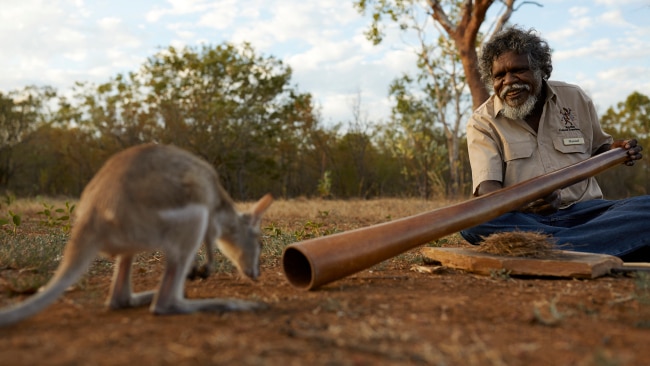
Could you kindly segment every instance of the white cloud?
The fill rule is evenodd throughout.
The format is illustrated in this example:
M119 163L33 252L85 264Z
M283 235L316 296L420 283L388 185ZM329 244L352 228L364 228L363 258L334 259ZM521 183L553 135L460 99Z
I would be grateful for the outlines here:
M145 20L151 23L155 23L159 21L167 12L166 10L159 8L153 8L155 9L151 10L145 14Z
M362 33L370 23L369 17L360 16L349 1L331 0L310 1L288 0L138 0L122 0L85 2L81 0L2 0L0 15L0 35L0 47L4 56L0 59L0 89L17 89L33 83L67 89L76 81L104 82L119 72L137 71L146 58L169 46L182 47L189 45L250 42L258 54L277 57L294 70L293 83L299 86L300 91L312 93L322 107L324 120L341 121L349 120L352 101L361 94L362 106L372 119L385 118L390 111L387 86L393 79L415 68L414 55L406 42L412 41L392 24L388 25L385 40L378 46L373 46ZM601 104L623 100L632 90L649 91L647 61L650 57L650 28L640 12L650 13L646 0L628 1L615 0L590 2L585 0L570 2L547 0L542 8L524 7L513 15L513 22L538 29L554 49L555 75L584 87ZM433 40L438 33L432 26L427 36ZM529 18L520 18L523 13L531 14Z
M82 50L75 50L73 51L64 53L63 55L65 58L75 62L81 62L85 60L87 56L86 52Z
M623 67L613 68L601 71L597 73L597 76L600 81L611 84L615 82L619 84L622 80L621 86L625 88L629 88L637 85L635 82L639 75L647 75L650 71L650 66L644 67L639 66L637 67Z
M623 5L632 4L647 5L647 1L641 0L595 0L595 4L601 5L612 6L619 6Z
M586 16L589 12L589 8L587 7L572 7L570 8L569 9L569 14L573 17L581 17Z
M65 46L69 47L75 44L80 44L86 41L87 37L84 33L76 29L72 28L67 28L61 27L51 32L50 31L51 40L56 42L61 46Z
M226 29L232 26L235 19L237 19L238 11L237 3L233 0L227 1L220 1L203 13L199 18L197 25L213 28L221 30Z
M199 13L203 13L216 6L215 2L206 0L167 0L167 3L172 7L164 7L156 6L145 14L146 20L150 22L158 22L164 17L169 17L192 14ZM223 2L231 3L235 0L219 0Z
M606 12L600 15L599 20L600 20L599 24L621 27L630 27L631 25L624 18L619 8L618 9Z
M631 94L636 91L648 95L648 90L650 90L650 79L644 78L639 79L639 75L648 75L650 72L650 66L643 67L639 66L637 67L622 67L605 70L597 73L597 82L601 85L607 86L604 88L599 88L594 94L594 98L601 101L600 106L603 108L607 108L625 100Z
M121 19L114 17L105 17L100 19L99 18L98 24L101 29L107 30L109 31L117 29L121 25L122 21Z
M650 59L650 42L646 39L634 37L621 37L617 39L615 44L612 48L610 52L616 54L616 57L626 63L630 63L636 61L648 64L648 60Z
M558 44L566 43L566 41L578 34L579 30L575 28L571 27L567 27L563 28L554 31L548 32L542 35L546 40L552 44L551 46Z

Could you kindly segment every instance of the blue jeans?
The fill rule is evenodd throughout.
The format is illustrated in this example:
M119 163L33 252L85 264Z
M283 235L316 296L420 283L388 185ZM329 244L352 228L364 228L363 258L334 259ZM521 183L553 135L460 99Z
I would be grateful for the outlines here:
M650 196L640 196L619 200L607 200L599 199L576 203L568 208L559 210L555 213L545 216L530 213L512 212L503 215L495 219L460 232L464 239L473 244L479 244L483 238L495 232L520 231L530 231L550 234L561 249L576 251L607 254L622 257L627 260L635 259L634 253L643 253L645 257L650 251Z

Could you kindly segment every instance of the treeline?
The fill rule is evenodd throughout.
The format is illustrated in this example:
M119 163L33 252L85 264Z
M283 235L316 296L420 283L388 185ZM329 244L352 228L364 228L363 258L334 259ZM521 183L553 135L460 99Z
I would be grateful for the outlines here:
M635 138L645 150L641 153L645 156L632 167L622 166L614 168L600 174L597 178L601 185L606 198L621 198L649 194L650 190L650 98L646 95L634 91L626 99L615 106L609 107L601 117L603 128L616 139L624 139Z
M254 199L269 191L278 197L317 196L343 198L355 197L402 196L442 197L446 195L445 139L441 131L428 127L416 132L391 131L388 124L380 126L361 119L337 125L324 126L309 93L301 93L291 82L292 69L273 57L261 57L248 45L223 44L215 47L165 49L148 59L138 71L118 75L101 85L76 83L71 94L61 94L51 88L28 88L0 95L0 189L19 195L79 195L85 185L109 156L127 147L147 142L173 144L194 152L215 166L226 189L238 200ZM468 186L470 177L467 171L463 180Z
M268 192L283 198L301 197L349 198L396 197L447 198L451 194L463 199L470 195L471 177L464 138L460 138L459 161L449 162L447 149L449 136L434 120L436 113L397 105L387 121L367 121L360 117L362 106L354 106L355 120L324 126L310 94L299 91L291 82L292 69L275 58L258 56L249 45L224 44L214 47L165 49L148 59L139 70L119 75L100 85L77 83L68 95L47 87L31 87L0 94L0 190L21 196L48 195L78 196L86 184L109 156L127 147L148 142L174 144L197 154L215 166L226 189L238 200L255 199ZM648 98L636 92L626 102L607 111L603 121L613 134L638 136L642 144L648 143ZM614 174L605 173L601 178L613 195L621 196L648 193L647 164L645 159L641 167ZM644 118L645 128L637 126L639 118ZM625 184L621 184L621 174L626 174ZM453 164L453 179L449 168Z

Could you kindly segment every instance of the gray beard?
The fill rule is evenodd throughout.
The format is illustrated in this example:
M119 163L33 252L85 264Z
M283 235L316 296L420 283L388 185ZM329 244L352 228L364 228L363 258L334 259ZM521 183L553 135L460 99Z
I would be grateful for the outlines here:
M519 119L523 119L531 113L535 106L537 102L537 95L530 95L524 103L519 106L513 107L504 102L504 107L501 112L504 117L514 120Z

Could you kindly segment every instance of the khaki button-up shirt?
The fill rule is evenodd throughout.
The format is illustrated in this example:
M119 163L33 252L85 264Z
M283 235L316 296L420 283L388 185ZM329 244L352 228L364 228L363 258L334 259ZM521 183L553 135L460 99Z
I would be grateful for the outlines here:
M557 170L589 158L603 145L613 143L613 138L602 130L592 101L579 87L561 82L547 80L545 84L547 95L537 133L523 120L510 120L499 113L503 106L502 101L494 94L474 112L467 125L467 136L473 183L473 191L475 195L480 183L487 180L499 181L505 187ZM591 178L575 184L562 190L562 207L566 207L575 202L603 197L595 178Z

